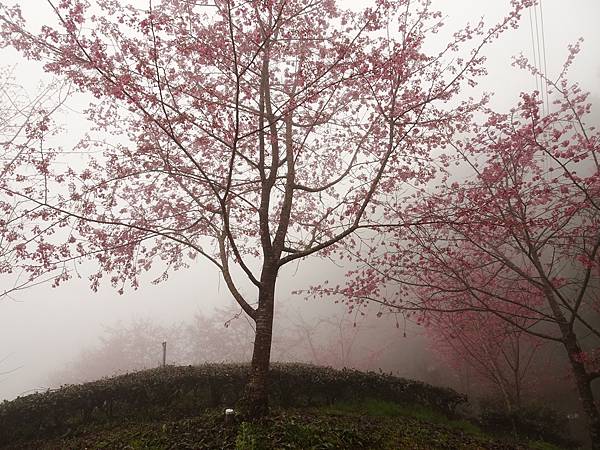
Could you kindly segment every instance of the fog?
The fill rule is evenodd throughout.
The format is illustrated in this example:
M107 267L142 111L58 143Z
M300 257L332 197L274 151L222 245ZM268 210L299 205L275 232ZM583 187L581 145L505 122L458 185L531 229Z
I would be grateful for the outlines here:
M139 290L120 295L108 286L103 286L96 292L91 292L86 275L93 269L83 264L80 277L56 289L44 284L21 291L0 301L0 399L9 399L38 390L44 390L72 380L59 376L81 358L81 353L101 346L101 337L107 337L105 326L126 328L139 319L165 328L182 323L191 324L197 315L213 317L223 329L227 314L213 315L216 309L227 310L232 317L238 310L219 274L208 262L198 261L189 268L172 274L167 281L153 286L151 273L143 279ZM332 283L339 282L348 268L312 257L282 272L279 281L276 307L285 317L286 330L276 324L275 338L288 332L297 337L299 328L288 324L301 321L310 329L320 318L325 320L314 335L328 341L339 335L343 323L349 334L357 323L353 354L336 362L335 358L313 362L377 369L435 382L457 384L435 373L440 370L435 356L430 355L423 329L392 316L376 319L374 309L366 319L347 314L344 306L325 299L305 299L303 295L291 293L327 279ZM597 20L600 15L600 3L596 0L544 0L544 13L547 68L550 74L556 74L567 55L566 47L581 37L585 38L583 49L573 66L571 79L579 82L597 98L600 94L600 36ZM519 30L512 30L486 49L489 73L480 88L495 93L491 104L503 110L514 104L520 91L535 89L535 81L532 76L511 66L511 57L520 53L531 56L532 44L529 17L525 15ZM435 0L434 6L440 8L447 17L447 29L438 35L439 39L468 21L475 21L483 15L490 24L498 20L509 5L509 0L482 1L472 0ZM16 65L15 73L19 82L32 92L44 75L38 64L21 60L12 50L2 49L0 55L3 65ZM34 14L34 24L42 24L51 17L47 3L40 0L21 1L26 19ZM87 127L79 114L87 99L78 96L69 103L72 112L61 117L68 128ZM195 362L176 355L181 343L168 341L167 363L190 363ZM160 365L163 349L157 344L155 364ZM0 279L0 291L9 288L12 280ZM73 134L61 137L65 146L72 145ZM280 349L276 359L291 359ZM375 354L366 367L364 363L366 354ZM158 343L168 337L156 336ZM311 357L304 355L301 359L309 361Z

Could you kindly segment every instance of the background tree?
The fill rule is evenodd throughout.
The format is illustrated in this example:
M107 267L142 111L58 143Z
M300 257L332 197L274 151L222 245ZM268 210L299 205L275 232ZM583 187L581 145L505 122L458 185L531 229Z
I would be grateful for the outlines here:
M297 361L307 362L321 366L332 367L340 369L347 368L353 368L361 370L371 370L381 366L382 356L397 345L398 335L394 330L381 330L381 321L373 317L353 317L343 313L324 315L316 320L308 320L299 312L294 315L289 314L279 320L283 325L284 331L281 338L275 344L276 351Z
M591 106L580 86L567 82L567 71L579 49L578 44L571 47L569 56L557 82L544 77L555 99L552 110L542 115L542 101L538 95L522 94L520 104L508 114L489 112L486 123L475 126L467 139L449 139L447 144L455 153L441 158L446 165L457 163L470 172L462 179L447 175L433 193L422 192L405 212L422 224L410 229L397 229L386 237L387 248L370 260L349 285L338 291L359 304L370 299L394 308L421 311L420 321L442 312L455 314L492 316L536 338L559 344L564 347L588 423L594 448L600 448L600 418L591 385L600 375L596 361L600 335L598 324L600 257L600 197L599 132L587 122ZM523 57L515 63L540 75Z
M157 367L162 364L162 342L167 341L167 364L179 364L190 363L186 360L187 350L182 344L185 340L185 329L180 325L165 326L154 323L147 319L137 319L128 324L120 322L113 325L104 327L103 333L96 345L83 349L79 355L50 376L50 384L56 386L93 381L104 377Z
M544 341L523 331L523 322L519 328L493 315L474 311L466 311L460 314L449 314L442 312L428 311L426 317L428 334L433 342L433 348L440 358L462 375L468 373L470 382L478 384L479 391L500 399L505 408L509 413L524 406L524 400L532 399L536 384L541 382L543 372L549 368L544 359L547 355L541 350Z
M167 364L181 365L211 363L239 363L248 361L252 353L253 324L239 308L215 309L211 314L195 314L191 320L175 324L163 325L146 318L139 318L129 322L120 322L104 327L104 332L96 344L84 349L72 360L53 373L47 382L52 386L92 381L108 376L157 367L162 363L162 342L167 341ZM337 368L350 368L373 369L384 350L397 344L395 333L373 332L375 327L380 331L381 321L374 318L369 321L360 319L356 324L343 312L322 318L316 323L310 322L298 311L294 312L284 307L280 307L275 317L276 331L273 342L273 359L282 362L302 362Z
M237 2L220 0L207 4L172 1L140 9L113 0L48 2L59 25L43 27L38 34L28 28L18 7L0 6L1 41L20 50L25 57L43 62L46 70L73 82L79 90L96 96L87 113L97 132L112 136L102 142L91 137L82 141L77 150L91 153L82 170L72 164L66 171L50 166L44 172L44 183L25 193L15 184L3 187L4 192L35 203L39 209L27 219L69 225L68 239L26 251L42 260L41 265L50 269L65 260L91 256L98 262L98 272L90 278L95 290L105 275L121 293L127 284L138 287L140 274L159 260L166 268L161 281L171 269L185 268L199 255L209 260L221 273L232 296L255 324L252 370L245 403L249 417L261 416L267 410L267 376L270 358L277 275L285 264L315 254L330 255L335 245L361 228L380 221L379 207L394 198L401 183L422 184L432 177L433 167L426 163L430 150L439 144L441 129L461 130L477 103L457 100L459 90L485 72L480 48L515 23L528 1L514 1L514 9L497 25L487 30L482 22L459 31L437 51L426 52L424 43L442 27L441 14L431 9L429 1L380 1L358 13L338 9L333 1L294 0ZM102 156L93 157L92 149L102 149Z

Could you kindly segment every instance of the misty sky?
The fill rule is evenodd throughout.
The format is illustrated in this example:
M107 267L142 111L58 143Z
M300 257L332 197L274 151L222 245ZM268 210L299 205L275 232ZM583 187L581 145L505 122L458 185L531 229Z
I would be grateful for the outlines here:
M42 286L34 287L0 303L0 372L17 368L13 373L0 377L0 398L10 398L33 389L47 387L46 374L74 357L80 349L94 343L103 326L140 317L150 317L163 324L183 320L198 311L209 311L216 306L233 304L224 284L219 282L219 275L208 263L200 262L187 271L173 274L168 281L157 286L144 284L139 291L120 296L106 285L97 293L90 292L86 278L75 280L58 289ZM556 74L565 58L567 45L581 37L585 39L583 49L572 70L571 80L580 82L584 89L600 97L600 32L597 21L600 16L600 0L543 0L547 67L551 75ZM532 52L531 29L527 12L520 29L511 31L487 49L489 75L483 84L484 88L495 93L494 105L499 108L507 108L514 104L520 90L532 90L536 83L531 76L510 66L512 56L521 52L530 56ZM448 33L468 21L474 22L483 14L490 24L499 19L507 9L510 0L434 0L434 6L442 10L447 17ZM320 281L328 270L334 278L344 271L321 263L309 262L289 269L280 277L279 300L305 302L300 298L291 297L289 291ZM13 50L1 50L2 65L19 64L15 73L27 88L32 90L43 75L37 64L21 61ZM35 13L34 24L39 25L51 19L48 4L42 0L21 0L26 19ZM76 112L85 106L82 98L77 98L71 106ZM72 125L81 120L76 113L64 118ZM355 6L365 3L347 0L344 4ZM0 279L0 290L7 289L6 280ZM444 40L444 32L435 39ZM0 0L11 5L14 0ZM408 345L406 340L398 345Z

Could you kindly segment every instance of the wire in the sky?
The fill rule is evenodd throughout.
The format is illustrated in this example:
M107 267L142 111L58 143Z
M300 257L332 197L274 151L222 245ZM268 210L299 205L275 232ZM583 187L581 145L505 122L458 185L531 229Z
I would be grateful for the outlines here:
M539 23L537 9L538 4L534 4L535 31L536 36L537 52L537 60L539 64L535 66L538 71L540 79L540 89L539 93L542 104L542 115L545 115L544 96L544 81L542 67L542 62Z
M529 9L529 16L531 35L533 54L533 62L536 69L537 69L536 47L535 43L534 30L532 14L531 9ZM535 87L536 91L539 91L538 80L538 79L537 75L534 76L535 82Z
M539 0L540 13L541 25L542 37L543 59L543 63L544 69L543 71L546 82L546 99L547 111L549 112L550 108L548 88L548 76L549 76L547 68L546 50L544 25L542 0Z

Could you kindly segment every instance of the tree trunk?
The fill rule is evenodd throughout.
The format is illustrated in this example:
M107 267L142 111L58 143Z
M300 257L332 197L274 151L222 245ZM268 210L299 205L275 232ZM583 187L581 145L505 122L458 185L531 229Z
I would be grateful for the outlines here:
M573 324L567 321L555 298L550 285L546 284L544 287L544 291L546 298L555 318L561 334L563 344L567 352L578 391L579 396L582 406L587 418L589 433L593 450L600 450L600 416L591 387L591 379L586 369L584 364L579 357L582 352L577 336L573 330ZM538 268L538 272L545 275L539 261L535 261Z
M252 420L259 419L267 414L269 409L268 398L269 368L271 351L274 302L275 279L271 282L265 283L259 293L259 305L255 322L256 327L255 335L249 380L239 405L242 415L248 420Z
M565 339L564 344L567 350L572 369L582 406L587 418L589 431L593 450L600 450L600 414L594 400L593 392L591 386L591 381L583 363L577 356L581 351L576 339L576 337L573 333L569 333Z

